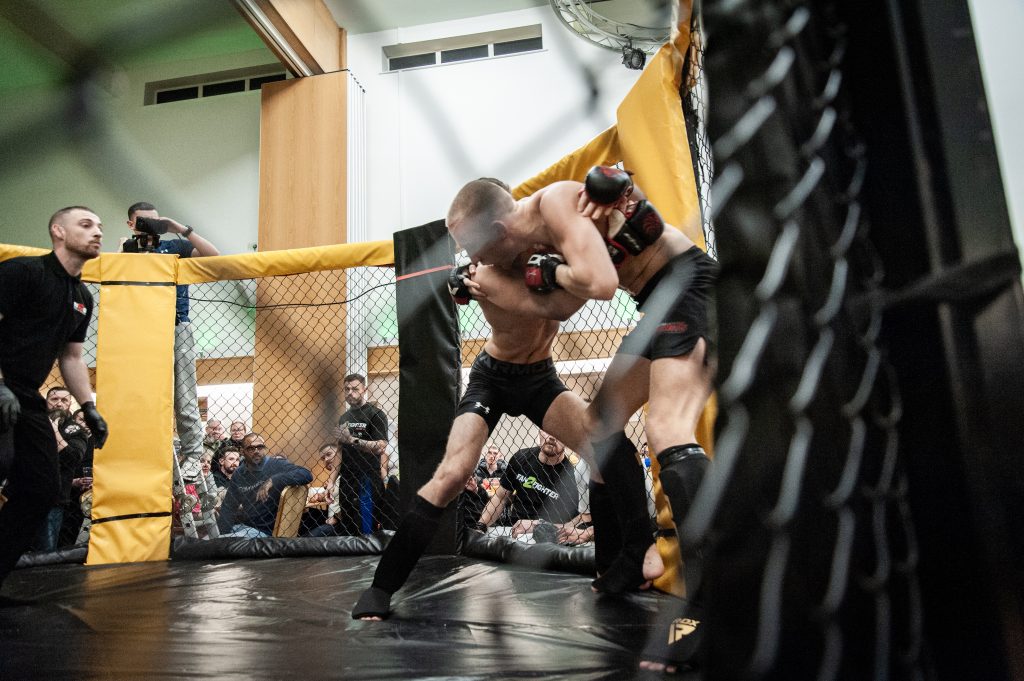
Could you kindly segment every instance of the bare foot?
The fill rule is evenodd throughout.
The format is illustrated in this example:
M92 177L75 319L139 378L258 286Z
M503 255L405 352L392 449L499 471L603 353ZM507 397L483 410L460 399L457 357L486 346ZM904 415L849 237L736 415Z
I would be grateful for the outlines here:
M665 665L667 664L645 660L640 662L640 669L648 670L660 673L664 673L673 674L677 671L677 667L674 665Z
M378 616L366 616L362 617L356 618L362 621L383 621L383 618L382 618Z
M646 580L652 581L664 575L665 567L656 543L652 543L649 547L644 557L643 568L642 570L643 576Z
M664 564L660 554L655 543L652 543L648 548L644 556L641 571L642 577L645 581L634 588L641 591L649 590L653 585L653 580L661 576L664 572ZM590 589L595 593L599 593L603 591L592 584ZM602 573L598 573L598 578L600 578Z

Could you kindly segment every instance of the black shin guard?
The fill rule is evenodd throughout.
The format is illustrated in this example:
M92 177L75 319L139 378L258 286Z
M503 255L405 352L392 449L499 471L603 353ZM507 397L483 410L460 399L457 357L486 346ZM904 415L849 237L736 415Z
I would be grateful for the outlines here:
M636 457L636 447L623 432L603 441L594 443L595 457L599 463L601 475L605 481L605 491L613 507L621 535L620 548L611 563L593 583L595 589L608 593L620 593L638 588L645 583L643 572L644 557L653 540L653 524L649 512L643 471ZM595 531L600 545L601 529L595 519Z
M382 556L375 572L372 589L391 595L404 584L415 565L432 540L437 531L444 508L435 506L417 494L410 510L405 516Z
M692 505L710 462L701 446L695 443L670 447L659 453L657 457L660 467L659 479L663 490L672 508L673 520L678 532ZM681 542L680 549L684 565L683 571L689 601L697 606L700 600L698 596L702 571L702 555L695 547L684 546Z
M678 528L689 511L710 462L700 444L677 445L667 448L657 455L660 468L659 478L662 488L672 507L674 522Z

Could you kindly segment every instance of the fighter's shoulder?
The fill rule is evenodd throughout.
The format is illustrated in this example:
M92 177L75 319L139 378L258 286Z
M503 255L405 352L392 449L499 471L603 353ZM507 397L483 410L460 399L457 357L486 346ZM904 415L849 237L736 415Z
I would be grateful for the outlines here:
M550 184L538 191L535 195L542 205L546 203L559 202L569 199L574 207L575 206L582 183L570 180L562 180Z

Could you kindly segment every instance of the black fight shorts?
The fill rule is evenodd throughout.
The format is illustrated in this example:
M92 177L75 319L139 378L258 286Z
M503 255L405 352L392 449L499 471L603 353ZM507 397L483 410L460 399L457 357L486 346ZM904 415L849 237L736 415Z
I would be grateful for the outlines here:
M476 413L486 421L489 434L493 431L503 414L514 416L524 415L537 425L542 427L544 415L557 396L568 390L559 377L551 359L529 364L516 364L497 360L481 350L472 367L466 391L458 405L456 416L466 413Z
M719 270L718 263L695 246L671 260L647 282L635 299L643 316L634 329L624 337L617 351L622 354L643 357L651 360L688 355L702 337L711 345L711 325L709 318L713 289Z

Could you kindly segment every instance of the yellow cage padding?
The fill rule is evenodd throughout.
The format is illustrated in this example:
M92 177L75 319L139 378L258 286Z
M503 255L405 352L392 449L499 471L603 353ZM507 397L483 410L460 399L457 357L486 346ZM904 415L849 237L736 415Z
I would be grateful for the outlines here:
M387 266L395 262L392 240L257 253L184 259L171 255L105 253L84 265L82 280L102 284L98 321L96 376L97 405L110 427L110 436L104 448L95 452L92 524L87 565L167 559L170 545L173 418L173 357L176 284L194 284L221 280L248 279L342 269L358 266ZM48 249L0 244L0 261L20 256L44 255Z
M97 346L97 406L107 420L111 434L104 448L95 452L92 520L87 565L168 559L171 526L169 493L172 474L173 357L177 256L169 255L104 254L100 260L101 302Z

